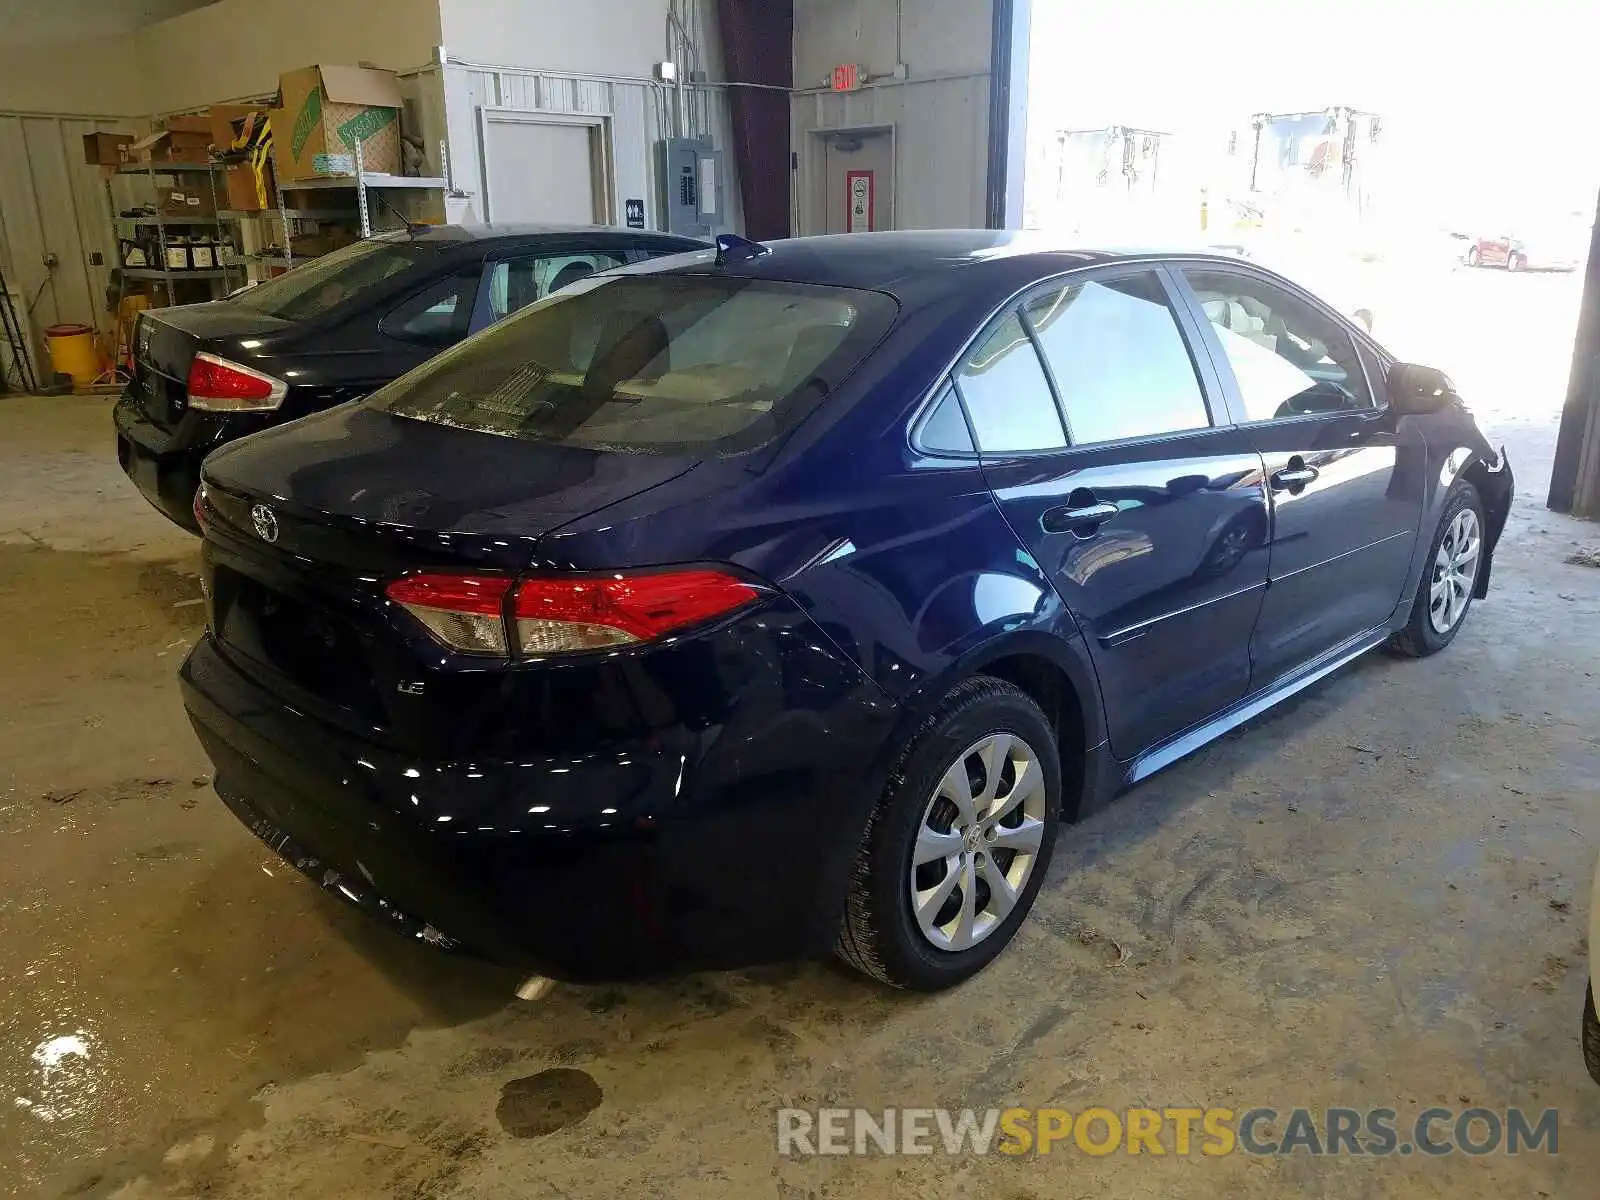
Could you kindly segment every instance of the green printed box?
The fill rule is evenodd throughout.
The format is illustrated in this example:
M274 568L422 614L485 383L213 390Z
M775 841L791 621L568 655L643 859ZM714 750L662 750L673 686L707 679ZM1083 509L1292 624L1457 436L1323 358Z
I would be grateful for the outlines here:
M272 117L275 159L284 179L296 180L352 173L356 142L361 142L364 167L368 173L400 173L399 110L402 104L395 73L367 67L316 65L280 75L281 108Z

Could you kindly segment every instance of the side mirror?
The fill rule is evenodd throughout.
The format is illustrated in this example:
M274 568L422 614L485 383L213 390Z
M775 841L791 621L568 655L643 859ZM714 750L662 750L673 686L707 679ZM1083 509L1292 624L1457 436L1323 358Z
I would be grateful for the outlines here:
M1451 379L1438 369L1413 363L1398 363L1391 367L1388 373L1386 384L1391 410L1398 415L1420 415L1436 412L1460 400Z

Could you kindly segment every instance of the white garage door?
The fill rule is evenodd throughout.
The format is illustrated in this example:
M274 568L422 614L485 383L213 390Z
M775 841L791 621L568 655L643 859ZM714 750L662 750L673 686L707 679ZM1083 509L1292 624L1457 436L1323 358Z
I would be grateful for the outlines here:
M589 126L491 118L485 123L486 179L489 219L497 223L528 222L600 223L606 219L595 180L593 142L598 129Z

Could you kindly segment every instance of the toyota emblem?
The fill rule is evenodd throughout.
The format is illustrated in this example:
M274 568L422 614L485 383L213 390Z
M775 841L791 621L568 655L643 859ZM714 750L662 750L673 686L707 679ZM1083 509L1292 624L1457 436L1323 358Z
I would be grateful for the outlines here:
M264 542L271 543L276 542L279 536L279 528L276 516L271 508L262 504L257 504L252 507L250 515L254 530Z

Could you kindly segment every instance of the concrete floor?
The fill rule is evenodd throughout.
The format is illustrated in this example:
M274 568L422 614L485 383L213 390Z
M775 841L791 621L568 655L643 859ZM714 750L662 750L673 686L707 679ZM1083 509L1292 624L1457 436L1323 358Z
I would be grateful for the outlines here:
M1407 286L1411 324L1380 312L1380 335L1451 370L1517 461L1522 486L1493 589L1448 653L1420 663L1369 657L1299 700L1168 771L1063 838L1032 919L1003 959L964 989L931 999L892 994L825 965L795 965L620 988L562 988L537 1006L511 1002L505 975L392 940L281 867L222 809L179 705L172 672L200 627L194 543L147 510L115 470L105 399L0 399L0 1046L0 1192L139 1197L729 1197L1282 1197L1562 1197L1594 1194L1600 1099L1578 1051L1589 883L1600 835L1599 572L1562 561L1600 532L1541 508L1572 328L1576 280L1478 273ZM782 1159L774 1151L775 1108L820 1105L1394 1107L1405 1118L1432 1104L1561 1109L1560 1154L1433 1159L1127 1157ZM559 1129L530 1139L515 1080L566 1067L568 1108L532 1114Z

